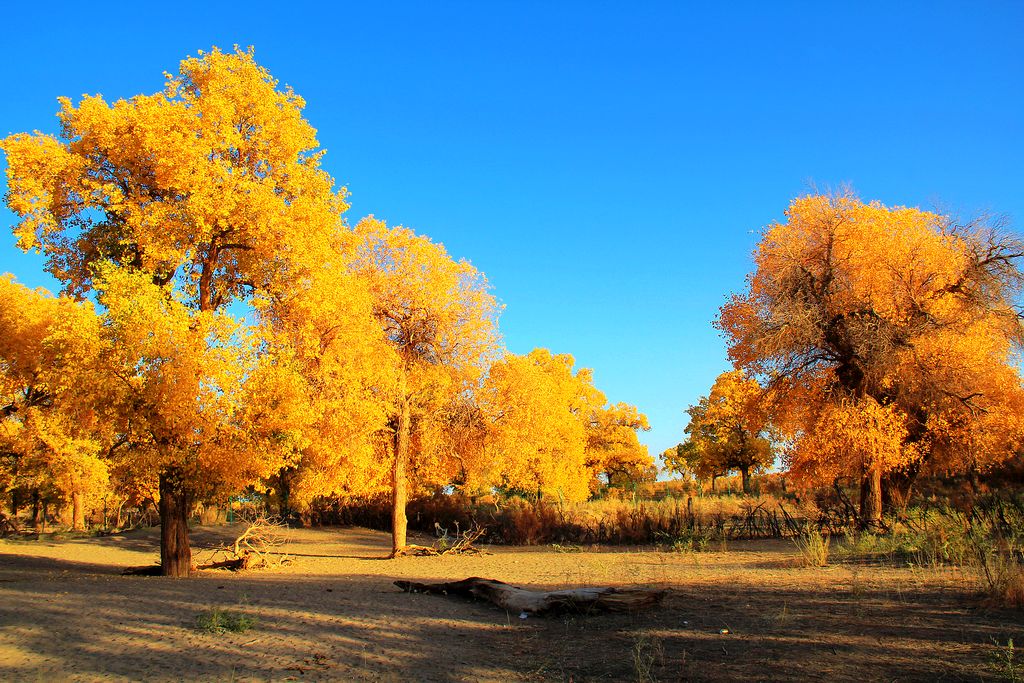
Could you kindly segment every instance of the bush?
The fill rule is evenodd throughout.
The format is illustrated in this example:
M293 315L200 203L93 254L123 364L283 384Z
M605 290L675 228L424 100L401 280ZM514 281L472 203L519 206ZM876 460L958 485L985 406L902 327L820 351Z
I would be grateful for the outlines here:
M209 633L223 633L227 632L242 633L252 628L256 623L254 618L241 614L215 607L209 611L201 614L197 618L196 623L197 629Z
M815 529L809 529L794 538L794 542L800 552L804 565L811 567L822 567L827 565L829 557L830 537Z
M843 549L843 555L878 558L924 566L952 565L970 568L977 575L982 591L998 604L1024 608L1024 497L1012 498L989 497L975 502L967 513L947 506L932 508L925 507L910 510L903 518L891 524L892 532L882 535L861 533L848 536Z

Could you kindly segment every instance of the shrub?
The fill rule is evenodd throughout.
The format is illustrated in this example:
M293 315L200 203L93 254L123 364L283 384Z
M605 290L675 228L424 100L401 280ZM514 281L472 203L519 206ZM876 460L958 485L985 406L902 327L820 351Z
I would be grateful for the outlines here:
M240 633L246 632L255 625L255 618L216 607L197 616L196 624L197 629L209 633L223 633L227 632Z
M830 537L815 529L809 529L794 538L794 542L800 552L804 565L812 567L822 567L828 565L830 542Z

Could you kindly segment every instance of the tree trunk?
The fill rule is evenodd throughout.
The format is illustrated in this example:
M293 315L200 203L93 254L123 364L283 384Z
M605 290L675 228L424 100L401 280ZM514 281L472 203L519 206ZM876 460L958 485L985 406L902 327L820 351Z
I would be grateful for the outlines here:
M711 492L712 494L716 493L716 482L717 476L712 474L711 479Z
M882 503L884 512L895 514L902 518L905 514L918 473L912 468L910 471L897 471L887 474L882 480Z
M741 468L740 469L742 481L742 489L744 494L750 494L750 472L749 467Z
M84 506L84 494L76 491L72 495L72 529L76 531L85 531Z
M159 478L160 501L159 506L161 526L160 548L161 552L161 572L162 576L187 577L191 569L191 556L188 525L189 501L182 479L182 473L174 467L162 471Z
M290 504L293 477L296 470L294 467L285 467L280 470L278 480L279 485L278 489L279 509L279 513L282 518L286 519L291 515L292 511Z
M42 512L40 496L38 489L34 489L32 495L32 503L33 507L32 516L32 520L35 531L38 534L42 532L43 521L42 520Z
M393 493L392 528L393 548L391 556L396 557L402 554L407 546L407 518L406 514L407 494L406 468L408 463L409 446L411 429L410 403L408 398L403 395L395 438L395 456L392 485Z
M866 530L873 530L881 528L882 510L882 495L881 472L877 466L871 466L865 474L862 480L860 502L860 519L861 527Z
M14 519L17 517L19 510L21 506L21 500L19 495L19 491L16 487L11 491L10 508L11 515Z

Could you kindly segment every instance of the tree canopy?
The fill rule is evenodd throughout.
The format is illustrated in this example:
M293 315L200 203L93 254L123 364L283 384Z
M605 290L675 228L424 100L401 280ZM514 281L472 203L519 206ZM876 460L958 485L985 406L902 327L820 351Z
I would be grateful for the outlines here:
M793 444L785 456L792 471L810 481L827 482L840 475L863 480L862 517L870 524L881 514L882 481L909 484L920 472L952 472L985 467L1009 457L1020 442L1021 382L1015 359L1020 348L1021 328L1015 304L1023 280L1018 262L1024 252L1018 241L994 226L979 222L960 225L949 218L916 209L865 203L849 194L797 198L788 209L786 222L770 226L759 244L747 290L734 296L722 309L717 324L727 336L731 361L764 381L769 394L767 404L772 422Z
M709 393L686 411L691 419L686 429L688 440L677 449L677 454L669 459L674 467L683 467L702 479L715 478L736 470L741 473L743 492L750 493L750 472L766 469L773 464L774 457L771 445L766 433L767 421L761 403L763 391L756 379L746 377L742 371L728 371L719 375Z

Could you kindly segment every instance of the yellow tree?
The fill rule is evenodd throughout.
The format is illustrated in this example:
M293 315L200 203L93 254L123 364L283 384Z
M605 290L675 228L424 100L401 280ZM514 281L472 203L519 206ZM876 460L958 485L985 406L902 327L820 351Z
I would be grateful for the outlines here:
M391 437L384 452L391 465L393 555L401 554L406 546L408 479L411 468L418 484L435 480L445 483L453 463L432 446L440 409L451 404L458 395L472 390L498 348L497 318L500 308L489 291L485 276L467 262L453 260L442 246L399 226L392 228L370 216L355 226L356 248L349 267L369 285L374 315L395 356L397 378L395 389L380 397L387 404L388 428Z
M261 337L268 342L268 355L250 383L253 399L249 404L248 422L270 439L286 438L295 456L271 481L283 511L306 509L315 497L332 495L357 496L378 493L390 487L388 472L379 466L382 433L390 415L386 398L394 396L399 365L395 350L385 339L372 312L372 299L366 283L343 267L328 266L311 272L308 284L275 297L263 306ZM351 250L352 234L346 233L347 240L334 249L339 258Z
M765 434L766 417L760 407L762 388L755 379L746 377L742 371L727 371L718 376L709 394L687 410L690 418L686 431L699 462L688 463L701 478L711 477L713 483L715 478L737 469L741 473L743 492L750 493L750 472L769 468L774 460L771 445Z
M259 339L230 315L222 312L196 312L166 288L153 284L148 275L109 267L98 278L99 299L105 310L102 321L108 352L106 363L121 400L114 413L120 420L116 431L130 446L114 456L131 459L127 468L146 478L158 478L161 527L161 564L164 575L181 576L189 574L191 557L187 523L192 501L224 491L236 491L275 473L288 453L287 444L278 439L260 439L251 421L252 387L246 379L260 376Z
M591 406L586 432L587 438L587 467L594 473L590 485L595 486L602 482L610 486L622 487L656 480L657 468L646 446L639 442L639 431L649 431L650 427L647 417L635 406L622 402L612 405L605 405L603 393L595 392L602 404Z
M0 483L11 496L11 509L16 513L20 505L17 499L18 491L32 491L38 524L40 496L45 500L51 494L72 504L72 528L83 530L85 507L103 494L109 478L104 456L113 438L94 403L94 392L100 387L99 368L104 359L98 319L90 304L76 302L65 297L55 298L42 290L29 290L6 275L0 277L0 460Z
M667 470L685 477L693 476L700 482L710 478L712 482L712 488L714 488L714 479L721 476L721 472L710 471L707 467L713 463L705 462L700 451L696 447L692 439L688 439L662 452L661 457Z
M984 467L1009 457L1020 440L1021 381L1013 359L1020 346L1021 326L1014 304L1023 280L1017 262L1024 253L1019 242L998 228L978 223L958 225L946 217L912 208L891 208L845 195L809 196L792 201L785 222L769 226L758 248L747 291L734 297L723 307L717 325L727 334L732 362L767 381L771 420L794 444L788 456L791 469L813 477L851 476L861 481L861 516L863 525L877 525L882 512L883 486L905 493L920 472L957 472Z
M653 480L657 474L653 460L638 439L637 431L649 429L647 418L633 406L623 403L608 405L604 394L594 387L592 370L584 368L574 371L574 358L567 354L553 354L546 349L536 349L525 356L507 354L491 366L480 393L481 410L485 418L486 461L490 467L490 479L507 488L553 496L569 501L583 501L603 484L620 485Z
M492 365L481 392L481 401L490 421L486 451L493 470L492 477L505 488L556 496L565 501L582 501L589 496L592 471L587 465L587 445L586 422L594 399L589 370L573 373L574 358L567 354L553 354L546 349L535 349L525 356L509 354Z
M0 142L8 161L8 206L21 219L14 229L22 248L42 251L48 258L48 267L71 294L84 295L93 287L97 265L105 262L143 274L153 285L164 288L167 302L176 300L169 291L176 286L182 309L168 303L169 320L159 325L177 325L183 310L194 316L196 329L218 328L226 323L212 314L235 302L264 300L302 285L311 269L331 262L337 234L343 230L344 191L334 192L332 179L321 169L314 129L302 118L303 100L289 89L279 90L276 81L254 61L252 51L215 51L182 61L178 76L168 76L163 92L108 103L100 96L89 96L76 105L64 97L60 101L61 136L19 133ZM174 508L169 514L180 519L180 506L187 504L189 483L172 467L160 472L161 494ZM175 557L163 570L176 575L187 572L188 540L176 532L174 545L164 529L161 555ZM229 462L240 458L240 470L247 471L248 454L219 451ZM212 336L210 353L226 342ZM182 435L193 426L176 422Z

